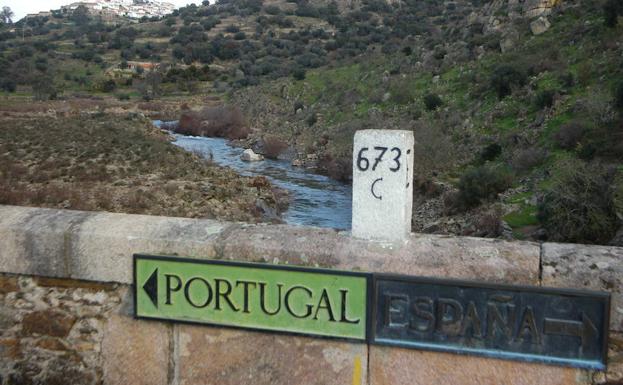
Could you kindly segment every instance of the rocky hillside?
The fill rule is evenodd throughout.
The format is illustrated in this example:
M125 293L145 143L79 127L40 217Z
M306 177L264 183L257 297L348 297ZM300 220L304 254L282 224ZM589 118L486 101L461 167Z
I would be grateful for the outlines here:
M173 216L193 217L252 222L278 221L278 213L282 207L281 193L273 189L267 179L262 177L253 178L243 177L230 170L212 164L171 144L168 137L147 120L135 114L111 115L101 113L89 114L84 111L78 115L26 117L5 117L0 120L0 204L46 207Z
M413 130L416 138L415 231L529 239L620 244L623 188L623 84L622 7L619 0L486 0L426 1L223 0L214 5L187 6L163 18L143 18L138 24L59 14L0 29L0 85L10 100L92 97L159 110L158 105L183 118L188 130L227 136L270 157L280 157L346 181L350 180L352 133L361 128L395 128Z
M496 1L465 13L467 17L441 25L437 35L409 35L389 50L390 41L381 48L328 67L307 71L304 79L281 79L235 92L230 103L240 106L252 120L255 130L248 142L261 153L267 141L272 147L277 140L290 144L295 162L346 180L350 178L352 136L356 130L366 128L396 128L413 130L416 138L416 185L414 213L414 231L471 235L619 244L623 186L621 162L623 158L621 28L606 27L601 8L586 2L530 2ZM447 8L461 8L455 3L445 3L446 11L432 18L432 26L448 16Z

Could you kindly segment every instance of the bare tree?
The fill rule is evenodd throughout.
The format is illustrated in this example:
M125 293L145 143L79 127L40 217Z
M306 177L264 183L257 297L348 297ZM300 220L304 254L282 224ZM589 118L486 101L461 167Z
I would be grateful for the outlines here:
M11 8L7 6L3 6L1 11L0 14L0 20L5 23L8 24L12 24L13 20L11 19L14 17L14 13L11 9Z

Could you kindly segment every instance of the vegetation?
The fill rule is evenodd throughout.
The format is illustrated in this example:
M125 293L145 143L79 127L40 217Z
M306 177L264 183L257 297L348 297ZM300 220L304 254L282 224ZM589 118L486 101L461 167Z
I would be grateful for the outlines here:
M473 207L487 200L495 197L497 193L504 191L511 185L512 177L508 171L498 167L493 167L489 165L485 165L468 170L468 171L462 175L458 185L459 191L459 204L469 207Z
M78 116L59 119L39 118L0 119L0 204L29 205L37 206L175 216L218 218L232 220L259 221L261 213L255 209L255 202L260 199L273 208L277 201L268 183L258 183L257 179L238 176L233 171L216 166L175 146L146 120L132 117L122 118L101 114L86 118Z
M614 173L610 170L605 170L595 164L587 164L581 161L571 160L560 163L557 174L553 179L551 186L547 188L539 205L538 217L554 240L584 243L604 243L612 238L617 228L617 220L613 187L613 181Z
M352 141L355 130L370 128L413 130L416 139L415 166L417 185L416 199L434 209L430 219L441 223L448 218L461 225L444 227L440 231L499 237L504 220L518 237L607 243L621 224L610 208L622 217L616 191L623 189L623 71L620 17L622 13L619 0L566 0L547 15L552 27L535 36L522 9L509 9L506 1L489 3L485 8L480 1L451 2L408 1L392 4L376 0L365 0L348 8L337 2L278 1L268 4L254 0L232 0L184 7L163 18L146 19L136 23L123 19L107 20L79 11L17 21L9 28L6 22L0 26L0 89L7 101L22 103L29 98L70 100L87 96L123 104L127 107L156 112L161 105L176 104L182 132L240 139L247 145L262 145L274 158L291 146L301 162L339 180L350 180ZM600 204L574 211L575 219L563 216L575 198ZM598 218L614 230L604 231L590 218ZM586 189L564 189L571 181ZM576 176L564 170L577 165Z

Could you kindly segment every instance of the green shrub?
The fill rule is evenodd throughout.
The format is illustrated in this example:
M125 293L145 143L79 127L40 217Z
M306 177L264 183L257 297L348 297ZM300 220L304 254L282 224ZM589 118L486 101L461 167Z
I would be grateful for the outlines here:
M112 79L108 79L104 81L103 81L100 86L101 91L107 93L113 92L116 88L117 86L114 80Z
M279 7L275 5L269 5L264 7L264 11L268 14L272 15L276 15L281 14L281 11Z
M305 106L304 105L302 101L298 100L294 102L294 113L295 113L299 110L303 110Z
M515 172L521 173L525 172L543 163L547 159L548 155L547 150L542 148L536 147L530 147L522 149L516 150L512 157L510 162L512 167Z
M580 122L576 121L572 121L561 126L558 132L554 134L554 139L560 148L568 150L572 150L576 148L581 142L589 128L584 124Z
M297 68L295 69L294 69L292 74L293 74L294 79L299 80L304 80L306 76L306 72L305 69L301 68Z
M130 95L126 93L121 93L116 95L117 99L121 101L126 101L130 100Z
M543 90L539 92L538 92L535 98L535 104L539 109L548 108L552 106L553 105L554 99L556 92L555 90Z
M591 243L605 243L613 237L617 229L617 220L612 183L614 174L599 164L592 165L575 159L563 162L558 168L558 175L554 176L552 186L545 190L538 207L538 217L546 231L550 240L568 242Z
M526 81L526 74L513 66L503 64L494 69L490 82L492 87L500 99L511 94L514 87L523 86Z
M483 149L480 154L480 160L484 162L485 161L491 161L497 158L502 152L502 147L497 143L493 143L488 145L484 148Z
M623 11L622 9L623 7L620 0L609 0L603 5L604 20L606 26L612 28L616 26L618 22L618 15Z
M9 92L11 93L16 91L17 87L17 85L15 81L11 79L3 79L1 80L0 81L0 89L4 91Z
M425 106L428 111L433 111L440 107L444 103L438 95L431 93L429 93L424 96L424 102Z
M391 82L389 92L390 90L390 99L393 103L402 105L411 103L413 100L413 90L411 86L406 81L402 80L395 80Z
M313 126L318 121L317 116L314 112L307 117L306 122L309 127Z
M614 104L615 108L621 112L623 112L623 80L622 80L620 81L619 81L615 88L614 95Z
M501 167L496 167L488 165L476 167L469 170L462 175L459 182L459 203L466 207L472 207L477 205L486 200L493 198L499 193L507 189L512 184L512 176L509 171Z

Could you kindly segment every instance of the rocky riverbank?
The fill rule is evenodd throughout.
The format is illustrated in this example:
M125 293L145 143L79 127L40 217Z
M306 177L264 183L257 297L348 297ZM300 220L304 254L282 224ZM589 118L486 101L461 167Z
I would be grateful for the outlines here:
M9 111L0 122L0 204L5 204L174 216L206 218L248 222L279 221L278 215L287 204L283 195L264 177L244 177L227 168L220 167L194 154L189 153L171 144L168 136L152 125L151 121L135 113L104 113L82 114L40 114Z

